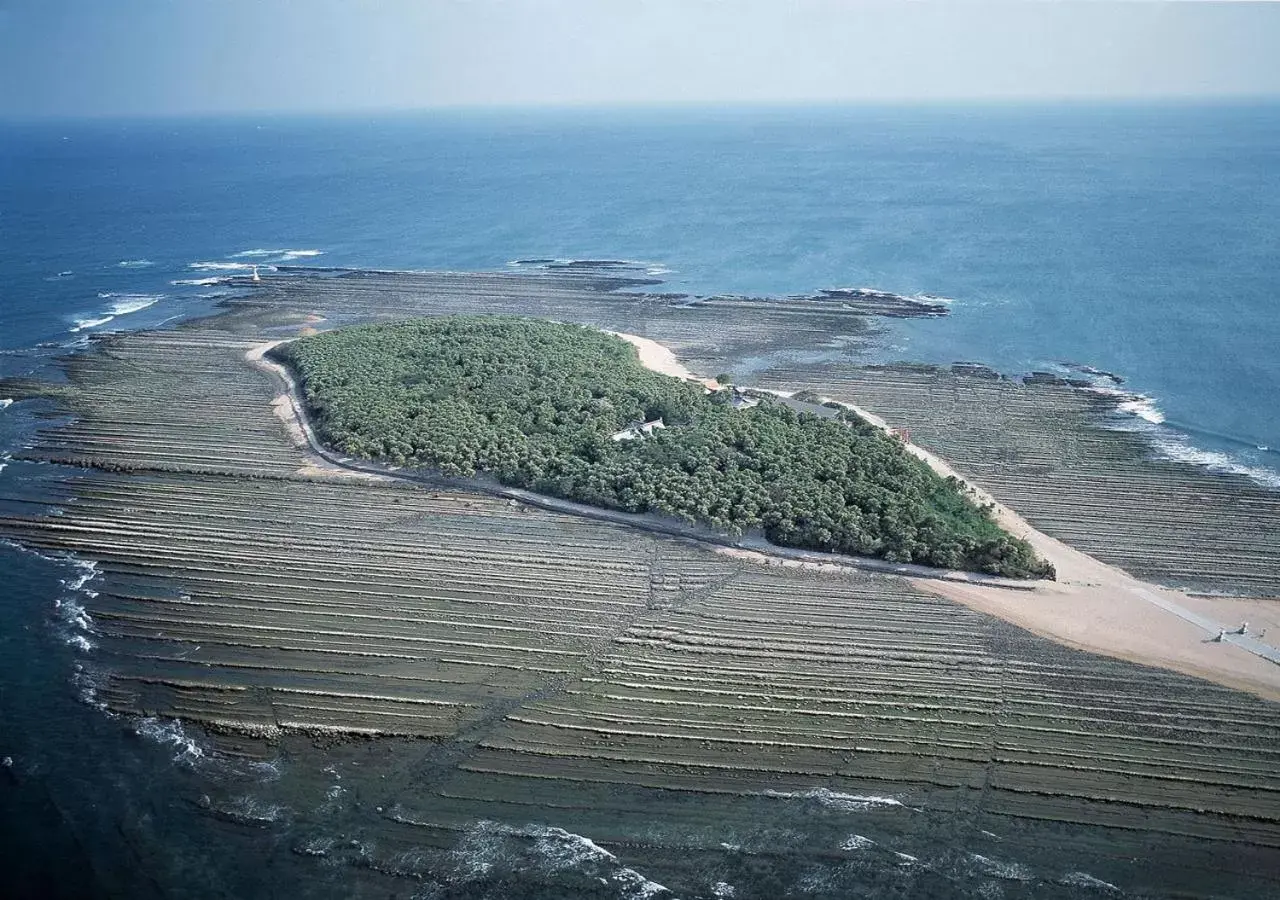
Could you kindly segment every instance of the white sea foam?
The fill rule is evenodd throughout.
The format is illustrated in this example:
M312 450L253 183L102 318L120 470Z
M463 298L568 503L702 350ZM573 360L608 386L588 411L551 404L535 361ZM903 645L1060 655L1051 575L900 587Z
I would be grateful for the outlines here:
M254 268L254 264L249 263L222 261L202 261L198 262L189 263L187 267L194 270L227 271L249 271Z
M1194 446L1187 437L1175 432L1161 432L1151 435L1151 443L1160 455L1172 460L1199 466L1214 472L1242 475L1265 487L1280 491L1280 473L1266 468L1247 465L1224 452L1205 450Z
M150 267L155 264L147 259L137 259L135 260L126 260L120 261L117 265L121 268L133 269Z
M323 255L324 251L316 249L273 249L255 248L231 254L231 259L259 259L269 257L277 257L274 262L286 262Z
M1133 415L1153 424L1160 424L1165 421L1165 417L1152 398L1144 396L1134 396L1119 403L1117 407L1118 411Z
M1214 472L1244 476L1267 488L1280 490L1280 473L1268 468L1250 465L1226 452L1197 447L1189 436L1165 424L1165 416L1152 398L1108 387L1099 386L1088 388L1089 392L1116 399L1116 411L1132 418L1113 420L1115 428L1143 434L1157 455L1173 461L1202 467Z
M98 298L115 300L107 310L113 317L137 312L147 308L164 299L164 295L125 293L121 294L113 293L100 293Z
M899 865L912 865L918 862L918 857L902 852L894 851L894 856L898 858L899 862Z
M1024 881L1031 881L1035 876L1033 871L1028 867L1018 863L996 860L974 853L969 853L970 858L984 874L1005 880Z
M875 845L875 841L861 835L856 834L852 834L840 845L841 849L849 851L858 851L870 848Z
M547 873L575 870L617 890L619 896L633 900L641 900L670 892L664 886L647 878L635 870L621 865L615 855L584 836L554 826L529 826L518 828L490 821L481 821L469 830L450 854L455 866L454 877L465 882L485 877L498 865L530 864ZM389 814L394 821L410 821L394 810ZM523 844L526 839L532 839L532 845Z
M63 585L74 591L83 591L91 596L97 596L95 592L86 590L85 586L101 573L96 562L87 560L75 559L72 564L80 571L78 577L71 581L63 581Z
M557 827L531 829L530 834L535 837L535 849L543 859L551 863L553 868L566 868L575 866L586 860L593 859L616 860L615 855L596 844L588 838Z
M1060 885L1083 888L1106 893L1122 893L1121 889L1114 885L1083 872L1072 872L1064 875L1056 881Z
M670 893L666 887L645 877L635 870L630 868L622 868L615 873L610 880L616 883L623 892L623 896L631 900L644 900L662 893Z
M14 403L14 400L10 398L0 398L0 410L6 409Z
M860 811L878 807L903 807L902 803L895 798L870 795L857 795L838 792L825 788L817 788L802 792L789 792L767 791L764 796L786 799L806 799L815 800L825 807L842 811Z
M74 332L78 332L97 327L111 321L116 317L113 315L106 315L104 316L88 316L83 318L75 319L70 331Z
M177 286L209 286L224 283L227 279L224 277L215 276L211 277L195 279L179 279L171 281L170 284Z
M77 687L79 700L84 703L108 715L113 716L108 710L106 702L100 699L98 695L98 684L93 674L77 663L72 678L72 683Z
M76 559L74 564L79 573L76 577L62 580L63 585L72 596L58 596L54 601L54 613L62 627L58 629L67 643L83 652L90 652L95 646L89 637L97 633L92 618L78 598L74 595L78 594L91 599L97 596L96 592L86 586L100 574L96 564L90 561Z
M134 725L135 734L165 746L173 747L177 752L174 757L175 761L191 763L204 756L204 750L185 732L179 719L174 719L167 722L156 717L145 717L136 721Z

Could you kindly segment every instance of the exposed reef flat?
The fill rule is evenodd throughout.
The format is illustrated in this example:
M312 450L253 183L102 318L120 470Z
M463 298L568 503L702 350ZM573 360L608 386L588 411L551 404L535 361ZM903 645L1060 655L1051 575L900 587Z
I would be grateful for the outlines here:
M715 896L716 884L737 884L740 896L778 896L819 879L828 896L867 887L920 895L1069 897L1096 881L1132 894L1269 896L1280 892L1280 705L1186 676L1068 649L884 575L758 566L664 538L472 495L338 477L313 465L272 408L279 390L243 359L250 348L316 324L452 312L510 312L582 322L660 340L688 359L731 361L777 340L783 348L871 329L862 316L788 317L783 303L744 323L741 311L687 309L607 289L584 276L377 275L275 278L221 316L166 332L120 335L69 361L58 401L76 415L72 428L46 430L25 458L78 464L56 517L31 497L3 497L0 536L100 561L87 609L96 628L85 664L100 700L120 712L178 716L222 730L221 747L260 754L260 736L404 735L419 741L331 751L326 760L360 760L328 801L329 782L291 787L277 813L226 819L228 827L258 828L327 872L348 863L349 896L412 892L432 880L455 892L530 888L562 895L613 884L615 896ZM1088 430L1089 407L1051 428L1031 412L1035 395L1076 398L1068 389L1016 386L1028 400L1008 400L1032 447L1068 440L1075 461L1111 446ZM840 392L893 419L892 393L873 394L874 375L843 370L777 380ZM957 450L989 434L946 405L936 427L957 422ZM1189 470L1190 484L1254 498L1244 485ZM1061 521L1106 523L1110 505L1071 508ZM1122 520L1112 539L1149 540L1132 521ZM210 814L244 813L211 790ZM541 860L511 883L511 859ZM911 436L941 452L925 421Z

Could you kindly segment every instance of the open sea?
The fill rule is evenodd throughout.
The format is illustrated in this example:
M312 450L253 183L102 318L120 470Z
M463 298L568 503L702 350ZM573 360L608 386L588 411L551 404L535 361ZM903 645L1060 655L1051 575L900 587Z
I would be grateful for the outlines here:
M0 376L29 372L93 333L159 326L210 311L223 290L217 279L279 264L419 269L512 270L515 259L623 259L664 280L663 291L785 295L841 286L948 297L952 314L942 319L890 321L874 361L979 362L1010 374L1083 365L1118 374L1145 400L1130 405L1133 428L1147 433L1155 453L1280 484L1280 104L1167 105L450 112L363 117L0 123ZM0 852L5 896L92 897L127 889L130 896L257 896L245 860L269 868L290 855L251 834L220 830L212 853L210 823L189 800L203 778L268 784L280 774L269 767L213 770L201 746L172 723L123 721L84 703L77 668L94 643L80 606L94 574L88 567L0 546L0 758ZM0 396L0 500L42 493L49 472L3 458L32 433L33 412Z

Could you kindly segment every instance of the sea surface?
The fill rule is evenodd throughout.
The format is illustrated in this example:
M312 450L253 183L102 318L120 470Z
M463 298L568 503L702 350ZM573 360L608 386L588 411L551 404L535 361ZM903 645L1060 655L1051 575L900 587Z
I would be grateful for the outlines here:
M661 290L782 296L838 286L948 297L951 316L888 322L876 359L984 363L1009 374L1084 365L1116 374L1143 400L1129 404L1130 426L1149 435L1154 452L1280 484L1280 104L953 107L427 113L365 117L0 123L0 376L42 369L52 355L106 331L158 326L209 312L227 289L218 279L278 265L520 271L515 260L617 260L665 282ZM254 888L238 859L273 866L289 854L233 829L216 834L229 850L211 854L209 824L190 800L204 779L243 781L247 804L280 773L211 762L197 740L173 723L126 721L95 709L78 669L93 653L92 620L82 612L93 570L0 545L0 757L9 757L23 787L0 791L0 853L15 896L93 896L119 884L158 896L249 895ZM3 457L30 437L38 408L0 396L0 507L47 495L53 473Z

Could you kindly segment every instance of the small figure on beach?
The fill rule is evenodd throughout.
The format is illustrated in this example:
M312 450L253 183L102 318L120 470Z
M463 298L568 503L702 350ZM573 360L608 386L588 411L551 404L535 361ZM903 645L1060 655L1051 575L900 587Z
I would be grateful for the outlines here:
M1243 622L1236 633L1240 635L1246 635L1248 632L1248 625L1247 621Z
M1220 628L1218 634L1212 640L1219 643L1223 642L1226 634L1225 629Z

